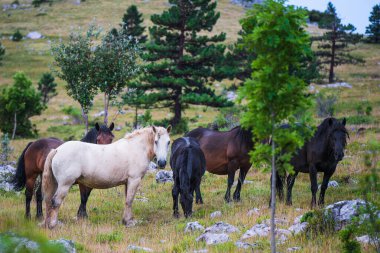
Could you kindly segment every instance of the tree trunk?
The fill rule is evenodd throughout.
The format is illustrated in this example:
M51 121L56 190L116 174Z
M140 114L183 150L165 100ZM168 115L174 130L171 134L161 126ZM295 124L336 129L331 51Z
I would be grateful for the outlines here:
M104 113L105 111L104 118L104 124L107 125L108 125L108 116L109 100L109 95L105 93L104 94Z
M12 135L12 139L16 138L15 137L17 125L17 114L15 111L14 116L14 126Z
M272 133L272 174L271 193L271 218L270 222L271 226L271 251L272 253L276 253L276 249L275 232L275 218L276 198L276 176L275 157L275 145L273 137L273 131Z
M175 100L174 109L174 116L172 120L171 121L171 125L174 126L175 126L180 122L181 118L181 105L179 96L177 96Z
M88 116L84 111L83 107L81 105L82 113L82 118L83 118L85 123L86 131L85 133L87 134L88 132Z
M336 29L334 25L333 30L332 42L331 53L330 65L329 76L329 83L335 82L334 81L334 71L335 59L336 41Z

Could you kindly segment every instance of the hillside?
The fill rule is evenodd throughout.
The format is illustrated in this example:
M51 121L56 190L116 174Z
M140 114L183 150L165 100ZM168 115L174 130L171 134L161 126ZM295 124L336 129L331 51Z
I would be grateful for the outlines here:
M245 252L234 245L244 232L255 224L271 217L268 207L269 191L269 174L253 167L246 178L253 183L244 184L240 203L225 204L223 198L226 188L226 177L206 173L201 186L205 205L194 205L195 213L191 219L181 218L177 220L172 217L171 183L157 184L153 174L147 174L142 181L133 206L134 215L140 222L136 227L126 228L120 223L124 205L124 186L105 190L94 190L91 195L87 207L89 219L85 221L77 221L75 215L80 202L78 185L73 186L61 209L59 217L63 225L52 231L39 228L35 219L27 223L24 219L24 194L8 193L0 191L0 233L11 229L19 231L27 228L31 234L40 233L51 239L66 238L76 241L78 252L126 252L127 246L131 244L148 247L158 252L190 252L207 248L209 252ZM87 0L79 5L74 4L75 0L62 0L53 4L24 10L14 10L0 11L0 26L1 42L6 48L6 55L0 67L0 88L13 83L12 75L18 71L24 71L32 80L35 87L42 73L50 71L51 59L49 42L61 38L66 39L72 27L86 27L94 19L106 29L118 26L127 7L131 4L136 4L144 16L146 27L150 25L149 16L154 13L159 13L169 5L165 0L141 0L136 1L110 0ZM371 139L380 139L380 46L361 43L354 47L354 54L361 56L365 59L366 63L362 65L346 65L337 67L336 74L339 79L350 84L352 88L329 89L314 85L318 91L322 91L337 95L336 118L349 117L348 129L350 136L344 160L339 164L336 172L331 180L335 180L340 184L339 188L328 188L325 200L327 205L341 200L361 198L358 181L369 172L363 164L363 158L366 151L366 143ZM37 127L40 137L54 136L60 138L73 137L78 140L83 134L84 130L82 125L62 124L70 121L62 111L67 105L80 106L66 94L63 81L59 80L58 95L51 100L47 109L39 116L33 117L32 121ZM201 232L185 234L183 231L188 221L199 221L204 227L209 226L220 220L236 226L240 231L232 234L230 242L215 246L209 246L195 241ZM291 224L296 217L308 211L311 197L309 175L303 174L298 176L293 191L293 206L278 204L278 217L283 218ZM305 235L293 237L278 247L279 252L286 252L288 247L299 246L303 249L299 252L341 252L341 243L337 233L326 235L320 235L312 240ZM228 0L218 1L218 9L221 15L214 32L227 32L227 44L235 41L240 26L239 20L245 13L241 7L230 4ZM189 129L210 124L218 114L217 109L194 106L185 112L185 117L197 119L190 123ZM123 136L129 128L126 123L130 125L133 119L133 110L126 107L126 114L117 116L114 124L121 127L121 131L115 131L115 140ZM39 31L44 35L44 39L13 42L7 38L17 29L24 35L31 31ZM16 160L30 139L16 139L11 144L14 148L12 159ZM90 113L90 121L102 122L103 118L94 116L103 106L102 95L97 95L93 109ZM373 110L369 120L363 121L358 115L358 107L364 103L372 106ZM251 239L247 241L259 245L255 252L269 252L269 239ZM168 118L169 110L159 109L152 112L154 119ZM211 219L210 214L219 209L223 214L216 219ZM253 208L259 208L258 212L250 216L246 213ZM213 86L220 93L225 84ZM308 29L312 33L321 32L317 28L313 27ZM35 204L33 200L31 214L35 216ZM116 109L112 107L110 120L114 117ZM364 134L357 134L359 128L365 128ZM10 4L11 0L2 0L0 4ZM364 252L371 252L371 248L363 248ZM320 122L321 118L316 117L316 122ZM320 174L318 182L323 180ZM179 136L171 136L173 140ZM19 1L23 3L31 1Z

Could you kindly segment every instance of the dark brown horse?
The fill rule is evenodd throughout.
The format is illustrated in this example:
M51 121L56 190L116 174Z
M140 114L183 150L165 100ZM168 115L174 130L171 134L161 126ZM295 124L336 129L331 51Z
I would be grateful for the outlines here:
M226 203L230 201L230 192L233 182L234 182L235 172L240 169L239 180L235 191L232 198L236 201L240 201L240 194L241 188L247 173L251 166L249 152L253 147L251 131L244 129L238 126L228 131L224 132L211 130L206 128L198 128L189 132L186 136L196 138L199 142L206 159L206 168L208 172L219 175L228 175L228 184L225 196Z
M30 142L23 151L19 158L15 177L13 178L12 182L16 191L21 191L25 186L26 206L26 211L25 216L30 219L30 203L32 199L36 180L43 172L45 161L47 156L51 150L56 148L65 142L55 138L43 138L34 142ZM95 128L91 129L81 141L90 143L105 144L111 143L114 137L112 131L115 126L112 122L109 128L103 124L101 127L96 123ZM78 218L83 218L87 217L86 208L86 204L89 196L92 189L80 184L79 184L81 199L81 204L77 214ZM41 182L37 187L36 195L37 209L37 219L41 219L43 217L42 206Z

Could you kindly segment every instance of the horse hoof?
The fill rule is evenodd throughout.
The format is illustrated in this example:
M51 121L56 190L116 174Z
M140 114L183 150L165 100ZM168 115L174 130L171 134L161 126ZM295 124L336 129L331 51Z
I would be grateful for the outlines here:
M126 228L127 227L132 227L136 226L137 222L136 220L132 219L131 220L125 221L124 220L122 221Z
M179 218L179 213L177 212L178 213L173 213L173 217L177 219Z

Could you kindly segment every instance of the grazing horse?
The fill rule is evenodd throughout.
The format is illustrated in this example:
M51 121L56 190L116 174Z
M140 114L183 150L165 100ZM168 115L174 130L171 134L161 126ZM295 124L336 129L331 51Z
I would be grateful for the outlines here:
M137 189L148 168L150 161L156 156L158 165L162 168L166 165L167 156L170 140L169 134L171 129L171 125L167 129L155 126L137 130L132 133L126 135L121 139L109 145L97 145L75 141L70 141L63 144L50 152L46 159L42 182L44 195L46 206L46 213L45 226L51 229L56 226L58 213L59 208L67 194L71 185L77 182L91 188L104 189L118 186L124 184L126 196L124 215L122 221L124 225L129 226L136 224L132 218L132 203Z
M304 145L295 156L293 156L290 162L294 169L294 174L287 175L287 190L286 205L292 205L292 189L296 178L299 172L305 173L309 173L311 184L312 199L311 202L311 208L316 207L316 193L318 189L317 180L317 172L323 172L324 174L318 204L320 205L324 205L324 200L325 192L327 188L329 180L335 171L337 166L338 162L342 160L344 156L344 151L347 141L348 133L345 127L346 123L345 117L341 122L334 118L326 118L318 127L313 137L307 142ZM280 176L277 172L276 179L276 186L280 199L283 200L283 182L286 175Z
M170 165L173 171L174 186L172 190L173 204L173 216L177 218L179 217L178 206L178 197L181 193L181 199L180 201L185 217L191 216L194 192L196 192L196 203L203 204L203 202L200 189L201 179L205 172L205 167L206 163L204 155L197 140L190 137L182 137L175 140L172 145L170 160Z
M240 201L240 194L241 188L247 173L251 166L249 151L251 151L253 147L252 135L250 130L246 130L238 126L230 130L225 132L216 131L205 128L198 128L189 132L186 136L194 138L198 140L206 159L206 168L208 172L220 175L228 175L228 181L227 190L225 196L225 201L230 203L230 191L234 180L235 172L240 168L239 180L235 191L232 198L236 201Z
M32 199L36 180L38 176L42 175L46 158L51 149L56 148L65 142L55 138L43 138L34 142L30 142L23 151L19 158L15 176L12 180L15 190L20 191L25 187L26 205L26 211L25 216L30 220L30 203ZM113 122L109 128L103 124L100 128L97 122L95 128L91 129L81 141L90 143L105 144L111 143L114 137L112 133L114 126ZM87 217L86 208L86 204L89 196L92 189L79 184L81 199L81 204L78 213L78 218ZM41 182L37 187L36 195L37 211L36 219L41 219L43 216L42 205Z

